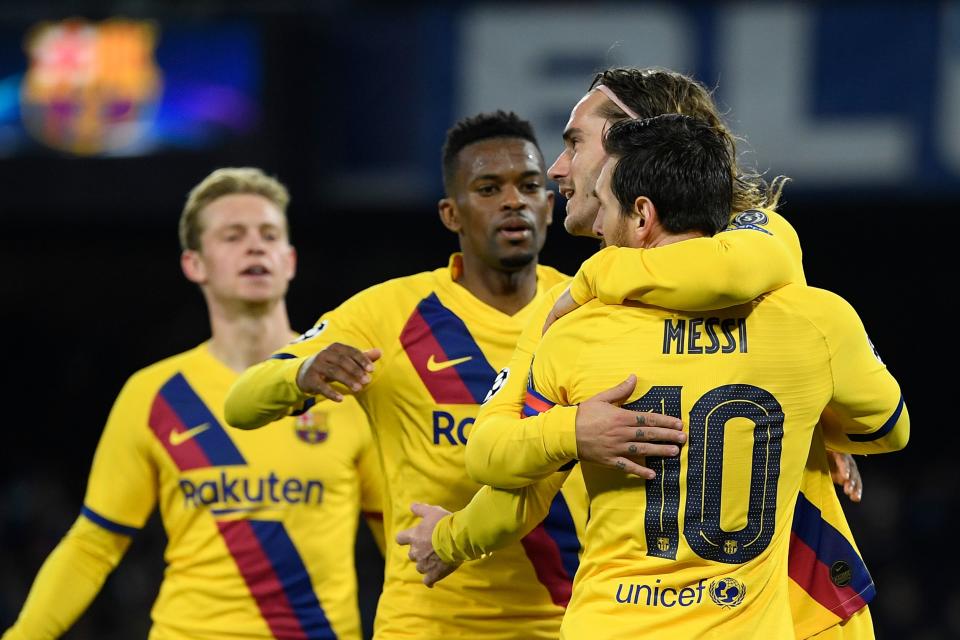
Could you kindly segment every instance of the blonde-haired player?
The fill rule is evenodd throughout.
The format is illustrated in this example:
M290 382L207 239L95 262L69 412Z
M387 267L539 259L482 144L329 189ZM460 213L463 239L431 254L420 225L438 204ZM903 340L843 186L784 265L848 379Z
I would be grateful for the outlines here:
M168 539L165 577L153 609L150 638L176 639L289 638L361 638L353 549L361 504L382 541L380 471L366 418L354 401L289 418L260 433L226 430L222 410L226 392L242 369L264 358L292 338L284 298L295 269L295 253L289 242L286 210L290 198L284 185L255 168L225 168L213 172L190 192L179 223L183 274L200 287L209 309L211 340L135 373L115 401L96 452L80 517L42 567L18 619L3 640L43 640L61 636L84 611L154 509L159 507Z

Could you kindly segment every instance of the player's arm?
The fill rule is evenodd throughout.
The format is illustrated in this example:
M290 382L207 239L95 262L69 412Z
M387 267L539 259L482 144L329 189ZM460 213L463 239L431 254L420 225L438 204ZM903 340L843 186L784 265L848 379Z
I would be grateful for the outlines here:
M38 574L16 623L4 636L4 640L27 638L34 640L59 637L79 618L96 596L110 572L115 568L129 546L132 536L145 522L156 503L156 472L149 452L148 431L145 425L149 408L147 404L155 390L135 376L125 386L114 405L95 454L81 516L47 559Z
M554 473L545 479L531 485L517 489L507 490L484 486L464 508L441 520L433 531L432 540L434 548L441 559L449 564L478 559L486 554L514 543L526 535L545 518L554 499L571 472L568 470Z
M313 328L295 341L274 353L270 358L247 369L231 387L225 402L225 418L231 426L244 429L254 429L291 414L297 415L309 409L320 395L339 402L343 393L357 393L371 384L378 374L374 362L380 355L377 345L378 338L372 318L377 317L371 306L377 287L358 294L333 311L323 316Z
M609 305L631 300L666 308L691 311L723 308L744 303L790 282L803 282L799 244L795 232L782 216L770 211L758 212L768 219L763 226L732 225L728 230L706 238L699 238L652 249L609 247L600 251L584 262L571 282L570 293L575 304L582 305L594 297Z
M109 573L116 567L129 546L131 539L129 535L112 532L81 516L45 561L37 575L18 618L12 627L2 636L2 640L42 640L58 638L65 633L88 607L100 590Z
M556 407L548 411L524 410L527 391L527 375L533 360L533 352L540 339L540 327L547 311L564 287L559 285L545 294L539 302L531 322L523 331L507 368L500 372L490 394L481 407L476 420L470 431L465 452L465 463L468 474L479 483L504 488L518 488L548 477L577 456L575 428L577 407Z
M898 383L878 357L856 312L845 300L828 292L815 290L821 296L814 321L824 334L830 353L830 374L833 380L833 396L821 418L825 440L829 449L856 454L882 453L902 449L908 443L910 427L909 415Z
M632 412L618 407L632 393L635 379L611 388L576 406L554 406L534 389L528 389L528 376L533 360L533 351L539 342L543 318L564 285L559 285L545 295L521 336L508 368L500 373L491 394L481 408L468 440L465 457L468 474L477 482L503 488L518 488L548 477L573 459L624 469L633 474L644 476L653 472L640 464L645 455L652 455L658 443L683 443L682 423L678 420L657 414Z
M418 571L424 575L424 583L429 587L454 571L464 561L478 559L494 551L517 541L535 528L547 515L553 500L570 473L559 472L533 485L511 490L496 489L488 486L483 487L463 509L452 514L441 507L416 503L411 506L413 513L421 518L417 525L397 534L397 543L411 546L407 557L416 564Z

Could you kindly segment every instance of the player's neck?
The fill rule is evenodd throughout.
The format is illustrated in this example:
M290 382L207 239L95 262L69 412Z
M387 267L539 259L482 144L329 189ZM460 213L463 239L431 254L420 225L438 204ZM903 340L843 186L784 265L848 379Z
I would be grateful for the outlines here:
M242 304L234 305L212 303L208 299L212 336L210 342L210 351L219 360L238 373L267 358L270 354L289 342L293 333L290 327L284 300L275 301L256 305Z
M661 247L687 240L703 237L703 233L699 231L691 231L687 232L674 234L664 232L650 239L648 243L643 243L639 248L654 248Z
M508 315L514 315L532 301L537 292L536 260L516 271L505 271L492 268L478 257L464 253L463 258L463 269L457 282L484 303Z

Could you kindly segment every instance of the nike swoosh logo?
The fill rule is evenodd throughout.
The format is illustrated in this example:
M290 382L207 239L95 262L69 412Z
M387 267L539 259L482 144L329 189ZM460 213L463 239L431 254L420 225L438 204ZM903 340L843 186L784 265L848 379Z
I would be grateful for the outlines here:
M450 360L440 362L436 362L434 355L431 354L428 359L427 364L428 371L433 372L437 372L457 365L472 360L473 356L468 356Z
M175 431L170 431L169 436L169 441L171 445L178 446L198 435L211 428L210 423L204 423L183 432Z

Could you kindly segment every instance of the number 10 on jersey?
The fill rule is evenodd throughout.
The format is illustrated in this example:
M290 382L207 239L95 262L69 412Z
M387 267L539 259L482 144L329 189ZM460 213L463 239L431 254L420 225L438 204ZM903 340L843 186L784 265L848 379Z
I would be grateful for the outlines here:
M774 532L784 417L781 405L772 394L762 388L745 384L730 384L711 389L695 402L690 411L683 534L690 548L703 559L731 564L740 564L755 558L768 546ZM679 523L681 458L677 456L667 458L649 457L646 464L657 471L657 478L646 481L645 531L649 556L676 560L679 541ZM744 418L753 422L752 462L749 487L737 491L748 499L746 525L737 531L725 531L721 526L723 460L725 429L728 422L736 418ZM634 411L655 412L681 418L682 386L654 386L643 396L623 407Z

